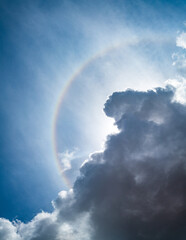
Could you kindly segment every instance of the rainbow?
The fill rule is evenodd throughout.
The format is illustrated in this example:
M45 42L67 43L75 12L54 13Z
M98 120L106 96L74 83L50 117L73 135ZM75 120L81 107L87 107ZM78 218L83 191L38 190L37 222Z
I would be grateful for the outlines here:
M63 171L58 154L57 134L57 129L56 129L59 113L65 98L71 86L76 79L92 62L98 58L103 56L112 51L121 47L122 47L123 44L121 43L116 45L115 45L105 49L96 54L85 62L72 76L66 83L59 98L55 111L53 122L52 132L53 142L53 147L55 155L56 162L61 175L64 182L66 186L70 189L72 188L72 184L66 176L64 172Z
M56 107L53 122L52 129L53 147L55 155L56 162L63 180L66 186L70 189L72 188L72 184L63 171L58 154L57 134L57 130L56 128L59 114L60 108L61 108L67 93L75 80L93 61L100 57L102 57L112 51L116 49L120 49L121 47L128 46L133 46L140 43L140 42L144 42L144 40L152 42L154 41L158 42L157 41L163 42L163 41L167 42L166 39L153 39L145 38L147 39L142 39L140 40L134 39L129 42L123 42L109 47L103 50L96 54L92 57L87 60L72 76L66 83L62 91L57 104Z

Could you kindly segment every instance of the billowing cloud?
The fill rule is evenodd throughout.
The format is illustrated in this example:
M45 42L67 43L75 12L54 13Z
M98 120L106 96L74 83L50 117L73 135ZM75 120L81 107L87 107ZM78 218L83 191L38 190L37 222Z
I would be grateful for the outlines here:
M89 222L89 213L81 213L76 211L73 205L74 203L74 197L73 192L71 189L69 192L63 191L58 194L56 201L52 202L54 209L53 213L42 212L36 215L31 221L27 223L23 223L19 221L15 221L11 223L10 221L6 219L0 218L0 239L3 240L89 240L92 231Z
M184 240L186 236L186 150L186 105L173 101L176 89L170 86L165 88L159 88L145 92L129 90L113 93L105 104L104 110L107 116L115 119L115 123L119 130L119 133L108 135L104 151L93 153L80 169L80 175L75 182L73 189L68 192L62 191L53 203L54 211L50 213L40 213L29 223L13 223L1 218L0 239L37 240L51 239L56 240L85 240L148 240Z
M131 90L114 93L107 101L104 109L107 116L115 118L120 133L109 137L106 143L106 147L103 153L92 155L92 160L84 165L81 171L83 177L76 181L74 189L76 193L78 206L84 210L92 209L91 217L95 231L93 239L105 239L109 240L120 239L184 239L186 235L185 223L186 219L185 191L186 183L185 161L186 155L185 145L186 143L186 130L185 126L186 116L186 110L185 106L172 101L174 94L174 89L168 87L165 89L159 88L154 91L142 92L138 92Z
M21 240L20 236L19 235L18 233L17 235L17 229L15 223L14 225L14 221L12 224L9 220L2 218L0 218L0 239L3 240Z

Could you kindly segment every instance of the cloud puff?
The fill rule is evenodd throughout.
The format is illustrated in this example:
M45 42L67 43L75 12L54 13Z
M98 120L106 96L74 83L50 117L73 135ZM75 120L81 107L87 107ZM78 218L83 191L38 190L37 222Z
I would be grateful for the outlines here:
M73 159L77 159L76 152L77 154L77 149L73 150L75 151L70 151L66 150L65 152L59 153L58 152L58 156L60 163L62 171L61 169L61 171L64 172L71 169L72 165L71 167L71 163Z
M9 220L2 218L0 218L0 239L3 240L21 240L20 236L17 233L17 229L15 224L10 222Z
M180 34L177 38L176 43L178 47L183 47L181 48L186 49L186 32L184 32Z
M79 213L75 210L73 206L74 202L73 191L71 190L67 192L63 191L58 194L58 198L52 202L54 209L53 213L42 212L36 215L31 221L27 223L23 223L19 221L11 223L10 221L6 219L0 218L0 239L3 240L89 240L91 233L91 227L89 223L89 213Z
M178 73L181 78L183 77L184 79L186 76L186 54L184 53L175 53L172 55L173 61L173 66L175 66Z
M166 84L169 85L173 86L175 89L174 97L173 100L180 103L185 104L186 104L186 79L182 77L179 79L170 79L166 81Z
M1 219L0 235L5 239L38 240L48 239L59 240L77 239L104 240L172 240L184 240L186 236L186 150L186 108L183 104L173 101L176 89L169 86L165 88L159 88L145 92L129 90L113 93L105 104L104 110L107 116L115 119L115 123L120 131L107 137L104 151L93 153L80 169L80 175L75 182L73 189L68 192L62 191L53 203L54 209L53 213L40 213L30 222L26 224L22 223L13 224L6 220Z
M176 41L176 45L181 48L184 49L183 51L178 51L174 53L173 53L172 57L173 61L173 67L174 65L176 69L178 74L177 78L179 79L180 78L185 81L186 73L186 55L185 51L184 51L186 48L186 32L182 32L177 38Z

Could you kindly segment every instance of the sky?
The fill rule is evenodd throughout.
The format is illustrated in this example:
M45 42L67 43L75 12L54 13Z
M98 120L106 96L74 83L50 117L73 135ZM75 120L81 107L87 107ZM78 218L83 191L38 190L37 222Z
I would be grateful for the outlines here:
M0 0L0 131L0 240L85 240L146 240L185 239L186 205L185 185L186 179L186 154L185 150L186 132L185 126L186 116L186 90L185 86L186 72L186 1L105 0L83 1L62 0L46 1Z

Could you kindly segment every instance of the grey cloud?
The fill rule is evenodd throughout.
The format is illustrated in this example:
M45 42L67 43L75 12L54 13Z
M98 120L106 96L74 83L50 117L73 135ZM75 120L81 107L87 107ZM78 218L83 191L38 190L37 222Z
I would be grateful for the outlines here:
M174 94L174 88L168 87L165 89L159 88L154 91L142 92L137 92L130 90L123 92L114 93L107 101L105 105L105 113L109 116L115 118L120 133L108 137L104 152L92 157L92 160L84 165L81 170L82 176L75 182L74 191L77 199L76 203L82 212L91 210L91 218L94 231L94 239L108 240L123 239L136 240L151 239L185 239L186 233L186 191L186 174L185 170L186 156L186 152L185 148L186 142L186 110L185 106L172 101ZM102 158L101 164L96 160Z
M80 175L75 182L73 189L68 192L62 191L53 203L54 209L52 214L42 213L38 214L32 221L27 224L20 223L16 226L17 230L16 238L5 237L9 240L41 240L45 239L60 240L124 240L184 240L186 236L186 127L186 106L173 100L176 89L169 86L165 88L159 88L145 92L139 92L131 90L113 93L106 102L104 109L106 115L115 119L115 123L119 129L119 133L108 136L104 151L92 154L87 162L83 164L80 170ZM8 221L6 228L1 224L0 236L7 234L6 230L8 225L15 236L15 227Z

